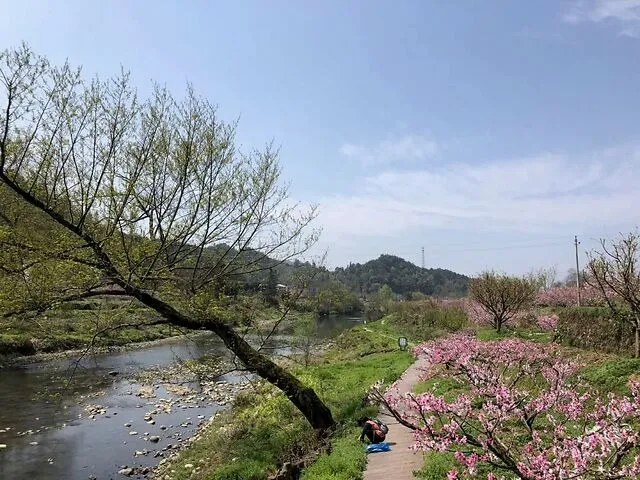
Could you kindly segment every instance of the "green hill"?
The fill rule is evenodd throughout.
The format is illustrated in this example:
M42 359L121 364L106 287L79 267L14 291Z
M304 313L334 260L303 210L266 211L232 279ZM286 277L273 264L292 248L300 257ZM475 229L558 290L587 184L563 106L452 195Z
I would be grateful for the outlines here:
M377 291L382 285L387 284L397 294L405 295L414 292L420 292L426 295L458 297L466 295L468 286L468 277L445 269L431 269L419 267L399 257L391 255L381 255L380 257L362 264L352 264L345 268L336 268L333 273L336 279L344 283L352 290L361 294L369 294Z

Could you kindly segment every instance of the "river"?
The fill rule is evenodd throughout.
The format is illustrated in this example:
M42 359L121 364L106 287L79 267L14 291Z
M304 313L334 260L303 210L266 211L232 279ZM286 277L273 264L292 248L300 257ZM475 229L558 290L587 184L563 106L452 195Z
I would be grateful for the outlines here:
M199 393L185 397L169 392L163 387L155 385L152 399L137 395L141 386L132 379L143 370L169 368L181 360L196 359L206 355L229 355L220 340L210 335L198 335L191 338L183 337L147 347L87 356L78 362L76 357L67 357L22 367L0 369L0 479L15 480L74 480L126 478L117 473L124 466L149 467L158 463L167 451L185 441L218 410L226 408L226 402L215 403ZM327 338L360 323L359 317L330 316L319 319L317 333L318 338ZM242 376L230 374L215 379L222 389L242 381ZM270 350L282 354L288 351L286 338L277 338L270 341ZM171 400L173 404L169 412L160 409L166 404L160 399ZM99 405L95 411L86 411L87 405ZM191 388L198 389L198 384L189 384Z

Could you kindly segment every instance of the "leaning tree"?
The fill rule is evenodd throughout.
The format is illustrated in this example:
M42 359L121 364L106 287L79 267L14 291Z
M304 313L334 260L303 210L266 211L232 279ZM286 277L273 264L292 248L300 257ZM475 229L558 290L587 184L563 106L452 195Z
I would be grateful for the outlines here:
M317 232L309 228L316 211L302 209L288 200L287 189L280 183L276 149L269 145L263 151L239 152L235 140L236 125L220 121L213 105L189 88L179 100L157 85L147 99L138 97L126 72L108 80L88 79L69 65L55 66L25 46L0 53L0 280L3 288L0 304L4 317L32 311L41 312L63 302L94 296L127 295L157 312L164 323L191 329L207 329L215 333L246 367L282 390L315 428L327 428L335 424L330 411L312 389L250 345L220 316L213 291L222 280L264 268L264 258L276 258L282 261L307 251L317 238Z

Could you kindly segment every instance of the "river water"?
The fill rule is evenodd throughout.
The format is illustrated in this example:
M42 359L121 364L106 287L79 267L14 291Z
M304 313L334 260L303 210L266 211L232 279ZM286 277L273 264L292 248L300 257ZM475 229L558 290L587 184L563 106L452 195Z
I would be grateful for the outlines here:
M220 340L213 336L199 335L192 338L181 337L166 343L112 353L85 356L79 363L77 357L68 357L18 368L0 369L0 480L74 480L126 478L117 473L124 466L142 467L156 465L166 450L188 439L207 418L224 407L195 394L188 402L156 385L155 398L144 398L136 395L140 387L132 378L143 369L169 367L181 360L196 359L206 355L229 355ZM318 324L317 337L327 338L360 322L359 318L340 316L322 318ZM153 415L153 425L144 420L145 412L153 410L161 398L172 399L174 404L170 412ZM276 353L288 352L287 339L276 338L267 346ZM99 405L105 409L90 419L84 407L90 404ZM216 380L232 383L241 381L241 377L230 374ZM161 437L157 443L149 442L152 436ZM133 456L136 451L145 455Z

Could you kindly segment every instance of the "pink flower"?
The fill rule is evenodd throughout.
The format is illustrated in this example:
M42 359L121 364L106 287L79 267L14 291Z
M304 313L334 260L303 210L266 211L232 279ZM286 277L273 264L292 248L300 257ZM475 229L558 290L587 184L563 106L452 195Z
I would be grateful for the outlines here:
M552 331L556 329L559 319L557 315L553 314L549 315L542 315L538 317L537 322L539 327L544 331Z
M466 393L455 396L442 396L430 391L420 395L400 394L397 390L387 393L386 399L406 420L420 426L415 432L415 450L452 451L463 470L463 476L473 476L482 462L490 462L512 472L516 477L552 480L567 478L588 478L594 471L604 478L640 477L640 433L633 429L640 419L640 381L633 379L629 382L631 396L609 395L605 398L593 397L592 393L574 383L572 374L580 366L561 357L557 346L514 339L480 342L469 336L458 334L416 347L416 354L429 361L421 378L436 380L445 377L461 387ZM459 479L458 469L452 469L447 478ZM497 480L491 473L486 479ZM520 441L511 441L517 436Z

